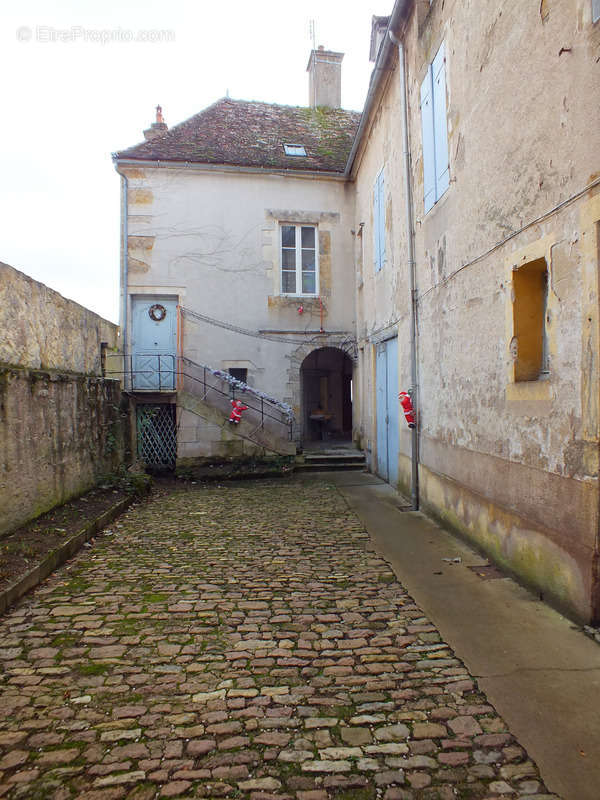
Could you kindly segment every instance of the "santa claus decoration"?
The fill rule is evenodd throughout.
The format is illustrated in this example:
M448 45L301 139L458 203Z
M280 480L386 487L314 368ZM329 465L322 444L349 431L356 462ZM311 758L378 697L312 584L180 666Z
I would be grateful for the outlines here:
M408 427L412 429L416 427L415 417L415 413L410 396L407 392L401 391L398 396L401 405L403 410Z
M242 416L242 412L248 409L248 406L244 405L241 400L236 400L234 399L230 401L232 406L232 410L230 415L229 422L233 424L238 424L241 420Z

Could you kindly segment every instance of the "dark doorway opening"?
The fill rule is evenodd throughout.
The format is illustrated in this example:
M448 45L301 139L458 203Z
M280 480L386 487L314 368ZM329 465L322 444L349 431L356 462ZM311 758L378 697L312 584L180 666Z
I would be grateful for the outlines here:
M231 376L236 379L244 383L247 383L248 372L248 368L229 368L228 371Z
M301 366L302 414L303 442L352 441L352 386L353 364L348 355L338 348L327 347L315 350L306 357Z

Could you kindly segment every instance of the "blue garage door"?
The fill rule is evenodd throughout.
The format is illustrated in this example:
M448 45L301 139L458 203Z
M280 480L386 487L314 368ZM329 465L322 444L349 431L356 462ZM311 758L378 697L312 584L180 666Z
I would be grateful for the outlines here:
M376 412L377 434L377 474L391 484L396 485L398 480L399 437L398 367L398 338L394 337L377 345L376 356Z

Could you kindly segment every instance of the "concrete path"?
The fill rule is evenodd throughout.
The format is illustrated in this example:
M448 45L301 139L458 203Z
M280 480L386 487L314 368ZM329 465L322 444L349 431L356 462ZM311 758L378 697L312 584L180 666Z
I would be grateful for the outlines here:
M372 475L340 473L328 477L340 490L366 526L379 553L388 559L400 580L465 665L539 767L548 787L568 800L598 800L600 796L600 647L576 626L509 578L487 580L470 567L487 564L487 560L419 513L400 513L397 508L406 503L391 487ZM460 557L460 565L443 560Z
M342 493L326 478L165 490L127 513L116 525L0 621L0 797L100 800L171 797L244 798L251 800L326 800L330 798L398 800L437 800L509 798L553 800L530 758L459 659L372 544L350 502L369 519L392 512L377 486L350 487ZM385 532L375 523L377 547Z

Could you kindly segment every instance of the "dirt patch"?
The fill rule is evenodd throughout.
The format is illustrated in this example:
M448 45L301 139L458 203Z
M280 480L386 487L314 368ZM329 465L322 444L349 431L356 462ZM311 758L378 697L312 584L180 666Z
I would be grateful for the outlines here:
M5 589L40 563L47 555L121 500L131 495L124 489L107 488L91 491L39 517L0 539L0 590Z

